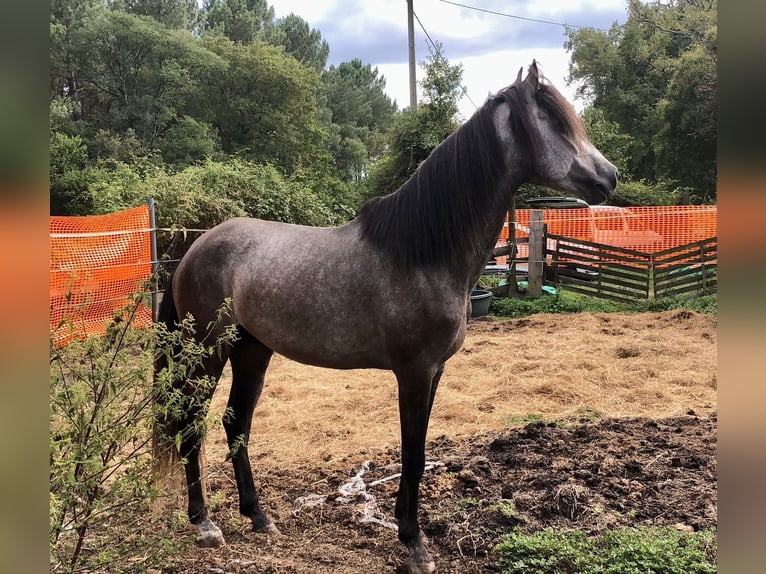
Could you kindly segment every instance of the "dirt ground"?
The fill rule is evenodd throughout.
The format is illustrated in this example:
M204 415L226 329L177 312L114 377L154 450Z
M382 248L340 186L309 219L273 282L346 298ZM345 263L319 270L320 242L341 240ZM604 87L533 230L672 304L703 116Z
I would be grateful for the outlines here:
M689 532L717 525L716 318L687 311L636 314L538 315L519 320L472 319L464 347L448 363L436 398L426 453L429 463L421 487L420 520L440 573L468 574L496 571L494 548L502 534L518 526L530 532L548 527L577 528L591 534L626 525L669 525ZM256 411L249 449L263 505L283 534L271 539L251 532L249 522L238 514L236 489L220 425L213 425L206 448L211 516L223 530L228 545L218 549L190 548L168 572L258 574L397 572L406 554L394 531L393 509L398 482L399 436L394 375L377 371L337 371L308 367L275 356L267 376L266 390ZM221 417L227 396L228 378L224 378L213 402L212 417ZM182 510L186 505L179 496L174 503ZM178 535L194 537L189 528Z

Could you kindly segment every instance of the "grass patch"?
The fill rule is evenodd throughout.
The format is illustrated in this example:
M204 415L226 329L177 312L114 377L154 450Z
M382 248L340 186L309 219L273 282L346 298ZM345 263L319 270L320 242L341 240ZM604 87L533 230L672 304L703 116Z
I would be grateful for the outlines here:
M531 413L526 415L510 415L504 419L504 425L511 427L523 427L529 424L539 422L546 422L540 414L535 413Z
M677 309L686 309L708 314L717 314L717 295L710 295L692 299L676 297L665 298L652 301L641 301L628 304L559 290L556 295L544 294L538 297L493 297L490 306L490 313L495 316L515 318L527 316L539 313L593 313L632 312L637 313L653 311L665 311Z
M547 530L528 535L518 529L507 536L495 549L499 556L499 564L502 574L525 574L531 572L538 574L705 574L717 572L717 558L716 529L712 529L694 533L684 533L668 527L653 528L626 528L605 533L598 537L589 538L581 531Z

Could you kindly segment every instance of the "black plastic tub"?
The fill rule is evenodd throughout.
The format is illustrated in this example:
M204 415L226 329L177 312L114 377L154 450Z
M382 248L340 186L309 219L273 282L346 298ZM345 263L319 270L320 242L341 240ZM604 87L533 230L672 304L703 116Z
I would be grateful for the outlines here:
M477 317L487 315L489 312L489 308L492 295L492 291L476 289L478 290L472 290L470 298L472 311L471 312L471 317Z

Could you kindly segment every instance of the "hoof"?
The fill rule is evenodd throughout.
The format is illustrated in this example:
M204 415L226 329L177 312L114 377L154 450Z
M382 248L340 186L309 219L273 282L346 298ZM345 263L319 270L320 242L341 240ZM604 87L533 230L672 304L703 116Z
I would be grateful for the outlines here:
M434 573L436 569L435 564L433 560L429 561L420 563L415 563L405 562L404 567L404 571L407 574L430 574Z
M195 525L197 528L197 536L195 541L198 547L215 548L225 545L225 540L221 531L207 516L203 521Z
M264 534L270 537L276 537L281 534L278 528L274 524L273 522L268 522L266 525L258 528L254 528L255 533Z
M409 555L403 566L405 574L430 574L436 571L434 559L425 547L428 541L421 530L418 535L417 541L410 549Z

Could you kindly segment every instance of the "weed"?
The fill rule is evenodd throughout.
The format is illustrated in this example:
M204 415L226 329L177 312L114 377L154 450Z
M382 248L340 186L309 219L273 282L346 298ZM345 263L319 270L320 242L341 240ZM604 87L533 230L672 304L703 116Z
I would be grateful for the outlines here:
M539 313L597 313L628 312L637 313L651 311L662 311L678 309L688 309L702 313L713 314L717 313L717 295L710 295L692 299L679 297L671 297L650 301L641 301L630 304L601 299L560 290L556 295L544 294L538 297L512 297L508 298L494 297L490 304L490 313L497 316L516 318Z
M481 501L473 497L468 497L463 499L462 499L457 503L456 508L457 511L465 511L470 509L477 508L481 505Z
M605 533L595 538L589 538L581 531L546 530L528 535L518 529L507 535L495 549L499 556L499 563L502 574L519 574L531 572L543 574L710 574L717 572L716 533L715 529L689 534L667 527L653 528L626 528Z
M153 481L151 443L156 417L177 416L193 398L185 395L173 383L194 369L204 357L209 356L231 340L229 331L210 347L182 340L181 331L168 332L163 325L143 330L135 327L138 308L148 303L148 291L134 294L124 309L117 313L105 336L94 336L56 349L53 343L55 333L51 335L50 374L50 557L52 571L98 570L113 564L116 558L132 550L165 564L169 561L156 537L143 538L131 520L145 519L150 512L150 505L161 493ZM154 380L151 349L166 354L173 368ZM155 399L160 395L168 409L158 410ZM194 329L191 320L184 320L184 329ZM195 423L204 428L204 420Z
M504 419L504 425L511 427L522 427L532 423L541 422L545 422L541 414L531 413L523 416L519 415L510 415Z
M587 422L592 422L597 420L601 418L601 414L597 411L590 409L586 407L580 407L576 410L576 414L578 421L582 423Z
M517 519L518 513L512 500L502 500L497 503L490 506L489 510L497 512L509 519Z

